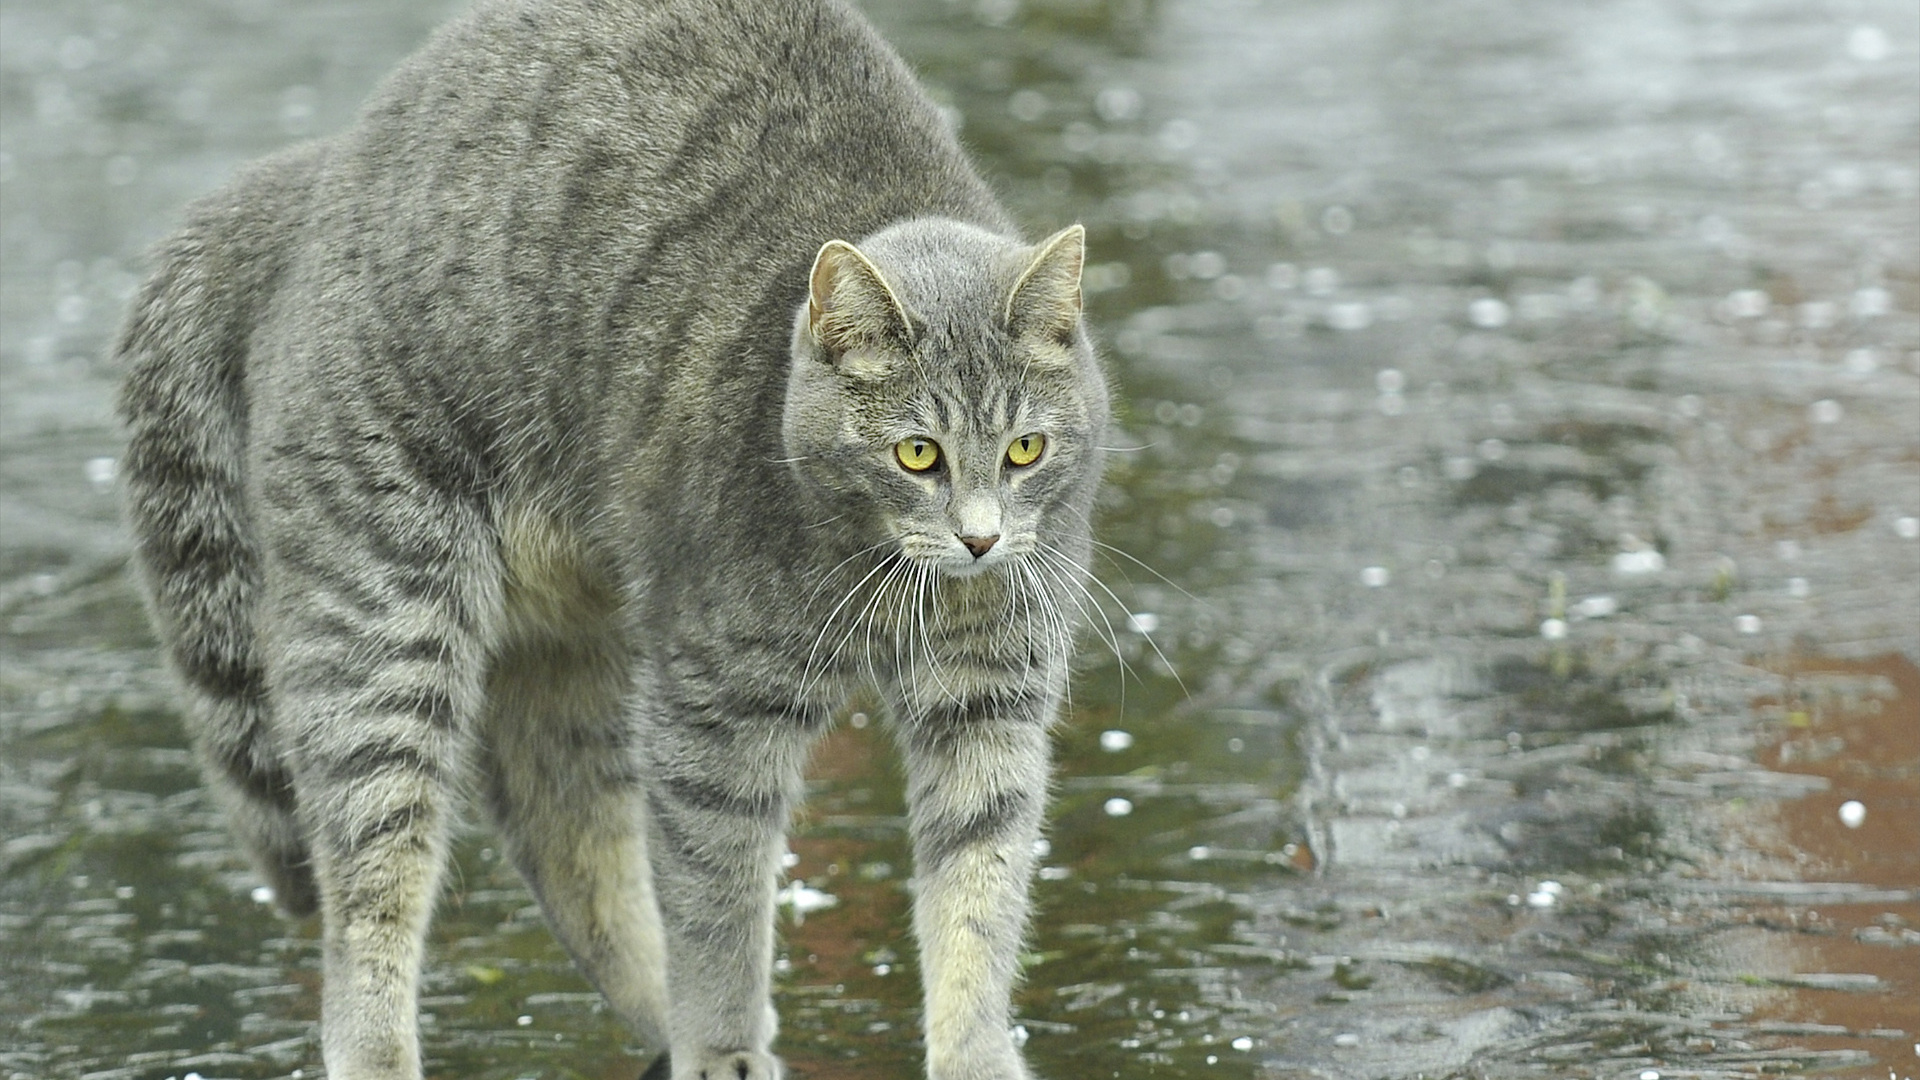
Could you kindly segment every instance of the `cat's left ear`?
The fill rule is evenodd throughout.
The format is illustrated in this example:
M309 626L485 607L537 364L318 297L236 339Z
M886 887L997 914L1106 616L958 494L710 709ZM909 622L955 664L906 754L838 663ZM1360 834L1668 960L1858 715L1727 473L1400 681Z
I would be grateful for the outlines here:
M1085 228L1076 223L1060 231L1039 245L1038 253L1014 285L1007 304L1006 321L1014 336L1040 335L1057 344L1070 346L1074 340L1082 309L1081 277L1085 258Z
M910 348L913 337L912 322L900 300L877 266L853 244L835 239L821 246L809 275L808 326L814 341L829 353L835 363L853 374L884 375L889 355Z

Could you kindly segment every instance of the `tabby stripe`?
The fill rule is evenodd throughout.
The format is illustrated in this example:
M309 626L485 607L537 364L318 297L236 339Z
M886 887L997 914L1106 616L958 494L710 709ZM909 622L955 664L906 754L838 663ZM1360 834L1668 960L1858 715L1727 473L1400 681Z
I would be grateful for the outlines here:
M182 637L175 642L174 660L195 688L212 697L250 702L258 699L264 690L264 672L246 656L232 656L216 652L205 639Z
M365 743L343 756L326 761L323 766L326 777L333 782L343 782L387 771L405 771L437 782L442 776L442 770L438 762L416 747L395 741Z
M984 844L1000 836L1015 826L1035 808L1035 794L1016 790L1004 790L996 793L965 817L928 822L919 829L915 847L919 873L934 874L951 859L966 849Z
M778 796L761 793L740 794L729 790L719 784L682 775L669 775L661 778L661 787L683 807L704 812L762 821L775 819L784 809L784 803Z
M954 730L972 722L983 720L1024 720L1037 723L1044 722L1044 717L1037 715L1038 708L1044 701L1043 692L1037 689L1019 688L973 695L960 701L943 700L928 707L919 722L911 725L912 734L936 743L961 732Z
M689 863L698 875L709 879L726 875L733 869L737 861L727 853L711 853L705 844L695 842L675 813L677 807L667 803L657 791L649 788L645 793L649 805L651 822L676 857ZM670 890L661 893L660 902L664 905L671 894Z
M381 694L368 708L373 711L418 717L439 730L452 728L456 718L454 702L449 691L436 687L414 687L387 691Z
M283 765L276 763L264 768L257 765L252 748L258 736L251 730L232 745L220 748L213 763L229 781L255 800L284 809L290 809L296 804L292 777Z
M830 714L824 709L806 705L795 705L790 698L739 694L735 692L721 699L720 708L731 715L743 717L768 717L810 731L823 727L830 721Z
M350 834L340 850L348 856L357 855L376 842L388 837L405 833L417 824L431 820L431 807L423 801L414 801L389 812L367 826Z
M760 88L752 79L743 79L704 107L683 129L684 135L671 157L668 167L651 185L664 189L676 188L690 178L689 172L713 160L713 153L706 147L738 130L740 117L758 115L757 99L761 97Z

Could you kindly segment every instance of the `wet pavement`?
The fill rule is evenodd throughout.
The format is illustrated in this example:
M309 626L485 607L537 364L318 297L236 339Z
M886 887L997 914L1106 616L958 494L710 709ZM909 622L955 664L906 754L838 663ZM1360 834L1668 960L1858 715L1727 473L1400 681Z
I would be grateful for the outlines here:
M877 0L869 10L948 104L989 173L1035 232L1075 219L1090 226L1089 301L1120 386L1125 428L1100 534L1111 545L1075 689L1019 1016L1034 1064L1049 1077L1910 1077L1920 1070L1920 196L1920 13L1904 2L1599 3ZM103 347L151 243L242 160L344 122L367 89L446 9L394 0L300 6L230 0L154 5L10 0L0 18L0 1076L140 1079L317 1076L317 937L270 915L199 787L124 564ZM821 748L783 913L782 1047L798 1077L897 1078L916 1068L917 971L908 931L902 788L882 724L857 713ZM435 933L423 1009L432 1076L631 1078L640 1061L542 926L529 898L478 832L463 843Z

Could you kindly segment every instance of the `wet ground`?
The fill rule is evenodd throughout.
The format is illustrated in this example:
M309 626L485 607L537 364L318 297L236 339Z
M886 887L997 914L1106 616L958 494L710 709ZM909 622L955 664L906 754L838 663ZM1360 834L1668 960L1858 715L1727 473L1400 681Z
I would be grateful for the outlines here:
M1104 509L1106 597L1076 687L1019 1016L1033 1062L1051 1077L1911 1077L1920 1063L1920 169L1920 12L1904 0L1350 2L875 0L872 14L953 108L965 138L1035 232L1077 218L1091 228L1090 302L1122 391L1126 441ZM122 560L103 344L154 240L245 158L344 122L369 85L443 14L415 0L310 5L9 0L0 20L0 1074L13 1079L316 1076L316 934L271 916L199 789ZM801 1078L898 1078L918 1060L900 782L881 724L852 715L819 755L783 920L782 1047ZM632 1077L639 1061L540 924L528 897L478 833L463 844L435 935L424 1006L430 1073L443 1078Z

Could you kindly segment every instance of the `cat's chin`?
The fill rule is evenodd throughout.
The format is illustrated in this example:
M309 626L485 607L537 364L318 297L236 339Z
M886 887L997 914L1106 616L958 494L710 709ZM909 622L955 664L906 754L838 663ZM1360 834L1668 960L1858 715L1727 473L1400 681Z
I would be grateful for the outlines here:
M941 560L934 563L935 569L943 575L955 578L972 578L995 572L1002 563L998 560L992 562L977 559L964 562L953 560Z

